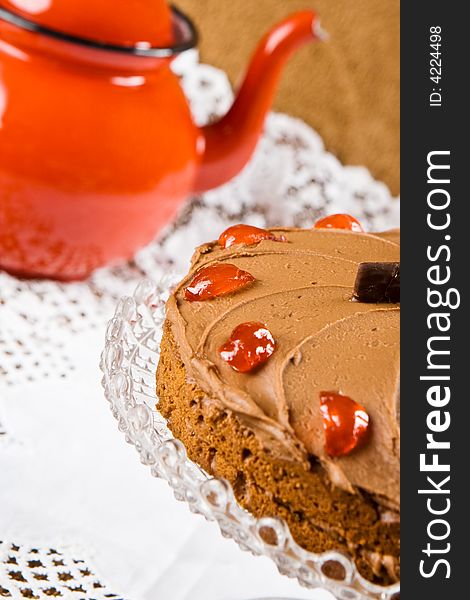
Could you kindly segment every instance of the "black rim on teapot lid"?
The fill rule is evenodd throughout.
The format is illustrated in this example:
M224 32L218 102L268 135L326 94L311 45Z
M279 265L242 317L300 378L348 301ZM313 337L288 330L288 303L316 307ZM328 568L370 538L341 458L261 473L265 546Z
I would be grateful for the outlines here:
M144 43L131 46L115 45L69 34L50 28L46 27L6 9L0 7L0 19L10 24L25 30L47 36L56 40L79 45L87 48L121 53L130 56L136 56L158 58L170 58L195 47L198 41L198 33L191 19L176 7L172 6L173 25L176 37L179 41L173 45L164 47L157 47L148 46Z

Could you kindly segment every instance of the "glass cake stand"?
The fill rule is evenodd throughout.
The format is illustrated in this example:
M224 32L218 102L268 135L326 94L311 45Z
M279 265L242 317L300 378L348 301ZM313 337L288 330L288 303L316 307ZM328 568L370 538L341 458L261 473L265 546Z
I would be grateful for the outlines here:
M187 457L183 444L173 437L164 419L155 408L155 375L159 357L159 348L165 316L165 303L172 287L181 278L171 273L157 283L146 280L139 284L133 296L122 298L106 330L106 342L100 365L103 375L103 387L112 412L127 442L135 446L143 463L148 466L152 475L166 480L173 490L176 499L187 503L191 511L217 523L223 536L233 538L241 548L254 554L268 556L275 562L281 574L297 579L301 585L311 589L320 587L331 592L340 600L399 600L399 584L383 587L370 583L360 575L351 559L342 552L331 551L317 554L306 551L294 541L285 522L273 517L256 518L237 504L232 488L227 481L211 477Z

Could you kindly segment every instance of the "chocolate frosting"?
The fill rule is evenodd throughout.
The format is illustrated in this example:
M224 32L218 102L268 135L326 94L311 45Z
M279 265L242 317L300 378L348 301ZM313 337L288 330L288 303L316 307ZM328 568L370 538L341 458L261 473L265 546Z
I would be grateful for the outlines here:
M312 454L323 464L333 484L353 493L368 492L384 507L399 510L399 457L400 440L399 417L399 304L367 304L352 300L354 283L359 263L370 261L399 261L399 232L395 230L377 234L359 233L341 230L278 229L271 230L277 235L284 234L288 242L265 240L254 246L237 245L224 250L214 242L199 247L193 257L191 271L175 290L167 303L167 316L189 378L205 391L209 399L232 411L255 432L267 451L280 458L302 462L308 470ZM367 409L371 422L370 435L365 445L342 457L332 458L325 453L323 428L319 398L321 391L337 391L350 397ZM269 328L277 343L276 351L266 364L254 372L245 374L237 373L221 359L218 350L238 324L248 321L261 321ZM183 298L183 290L198 269L222 261L229 262L251 273L257 279L253 284L231 295L201 302L189 302Z

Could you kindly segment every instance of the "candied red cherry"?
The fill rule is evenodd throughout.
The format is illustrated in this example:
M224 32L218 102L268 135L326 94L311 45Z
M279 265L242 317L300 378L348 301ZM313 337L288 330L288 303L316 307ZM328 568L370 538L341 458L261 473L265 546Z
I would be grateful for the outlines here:
M239 268L232 264L221 263L214 265L210 265L199 270L185 289L184 294L185 299L189 301L201 301L229 294L252 283L255 279L250 273Z
M314 228L320 229L323 228L340 229L344 229L356 232L363 232L363 229L359 221L350 215L346 214L335 214L320 219L315 223Z
M229 339L219 350L221 357L235 370L242 373L248 372L256 368L266 362L274 352L276 347L275 341L270 331L263 323L257 322L247 322L239 325L234 329Z
M369 428L369 417L364 407L348 397L335 392L320 392L320 411L323 418L323 426L325 434L325 449L328 455L332 457L336 457L348 454L353 450L364 442Z
M240 244L251 245L256 244L263 240L269 240L282 242L286 242L287 240L284 235L276 236L270 231L250 225L240 224L227 228L220 236L218 242L222 248L228 248L235 244Z

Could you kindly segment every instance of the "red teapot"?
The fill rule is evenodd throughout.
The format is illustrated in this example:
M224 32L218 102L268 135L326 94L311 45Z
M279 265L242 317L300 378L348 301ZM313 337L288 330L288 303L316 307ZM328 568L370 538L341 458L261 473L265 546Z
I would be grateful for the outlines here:
M185 97L169 65L176 55L196 45L197 35L191 20L162 0L135 0L128 2L109 0L0 0L0 268L20 276L73 280L87 277L94 269L115 260L130 258L136 250L152 240L158 230L170 221L183 201L191 194L219 186L236 175L247 162L259 138L283 64L297 47L320 36L321 31L313 11L298 12L277 26L261 41L231 109L220 121L200 129L194 123Z

